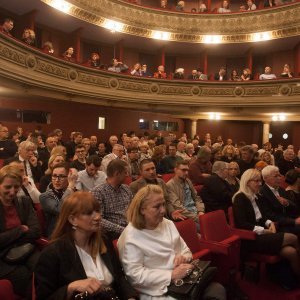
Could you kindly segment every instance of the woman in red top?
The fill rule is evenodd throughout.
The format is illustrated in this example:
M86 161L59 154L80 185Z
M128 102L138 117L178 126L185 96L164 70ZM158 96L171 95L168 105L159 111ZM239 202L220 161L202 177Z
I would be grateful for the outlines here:
M12 248L29 243L34 243L40 236L40 229L38 221L30 200L26 197L17 198L17 194L22 183L22 176L14 166L5 166L0 171L0 279L6 279L11 280L15 293L21 296L26 296L28 291L28 287L30 287L32 272L39 255L38 251L34 251L21 261L17 262L7 262L7 254Z

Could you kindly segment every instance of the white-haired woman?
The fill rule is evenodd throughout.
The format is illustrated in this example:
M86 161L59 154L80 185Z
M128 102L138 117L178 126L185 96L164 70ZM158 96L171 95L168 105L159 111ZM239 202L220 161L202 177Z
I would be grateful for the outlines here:
M240 187L237 193L233 197L233 211L235 223L238 228L254 231L256 234L256 240L244 240L242 243L242 249L248 252L253 252L274 255L279 255L288 260L292 268L296 275L300 276L300 263L298 251L299 246L297 236L290 233L276 232L276 228L274 222L266 218L259 199L257 197L261 184L261 175L259 171L254 169L249 169L243 173L240 182Z

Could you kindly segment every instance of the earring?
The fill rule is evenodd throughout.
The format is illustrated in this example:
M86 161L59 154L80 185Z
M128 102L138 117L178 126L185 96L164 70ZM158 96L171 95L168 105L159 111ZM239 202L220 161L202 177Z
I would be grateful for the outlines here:
M72 227L72 228L74 231L77 230L77 224L73 224Z

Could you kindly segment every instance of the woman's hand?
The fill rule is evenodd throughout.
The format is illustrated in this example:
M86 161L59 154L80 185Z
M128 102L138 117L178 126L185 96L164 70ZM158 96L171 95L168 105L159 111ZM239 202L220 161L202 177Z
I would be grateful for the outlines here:
M21 225L21 230L22 232L26 232L29 231L29 227L26 225Z
M171 278L172 280L181 279L185 277L190 274L194 267L192 264L182 264L174 268L174 270L172 272Z
M69 298L70 297L72 296L74 292L79 292L81 293L86 291L91 295L101 290L101 281L100 281L95 278L89 278L82 280L78 280L70 283L67 288Z
M269 229L271 232L272 233L276 233L276 227L274 222L272 222L269 227Z
M180 265L182 264L191 262L191 258L186 257L182 255L176 255L174 259L174 268L175 268Z
M69 171L68 178L68 183L69 183L68 187L72 189L75 187L78 176L78 173L76 169L75 168L71 168Z

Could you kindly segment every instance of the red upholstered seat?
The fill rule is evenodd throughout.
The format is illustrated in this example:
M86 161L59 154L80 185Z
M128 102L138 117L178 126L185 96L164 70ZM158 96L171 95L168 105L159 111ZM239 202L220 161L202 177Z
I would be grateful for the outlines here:
M257 270L256 274L258 275L257 282L259 279L260 269L262 263L267 264L273 264L279 262L281 259L281 257L277 255L269 255L257 253L252 253L248 254L245 260L245 262L255 262ZM253 232L248 230L236 229L234 219L232 207L231 206L228 210L229 222L232 229L241 239L248 240L253 240L256 238L256 234Z
M211 252L208 250L203 248L200 242L199 237L197 234L195 222L191 219L187 219L179 222L175 222L175 225L180 235L190 249L193 254L194 259L199 258L205 256L206 256Z
M40 203L34 203L34 206L36 213L37 216L40 224L42 235L44 235L46 231L46 221L43 210L42 211L42 207Z
M20 300L20 298L16 295L14 294L12 285L10 281L8 280L2 279L4 280L0 280L0 299L3 300Z
M174 177L174 173L170 173L166 174L162 174L162 175L161 179L166 183L171 179Z
M132 183L132 179L131 176L126 176L124 182L123 183L127 185L130 185Z

